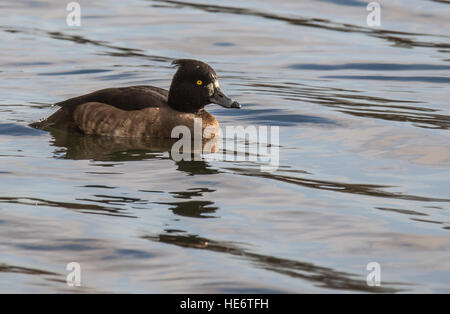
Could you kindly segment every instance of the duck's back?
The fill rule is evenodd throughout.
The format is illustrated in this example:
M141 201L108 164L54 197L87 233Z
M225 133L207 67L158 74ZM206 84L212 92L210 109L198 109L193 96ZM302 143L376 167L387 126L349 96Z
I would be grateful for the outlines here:
M69 113L73 113L78 106L90 102L94 102L103 103L120 109L129 111L134 110L139 110L150 107L154 108L167 106L168 98L168 91L164 89L152 86L129 86L131 87L111 88L104 89L57 103L55 103Z

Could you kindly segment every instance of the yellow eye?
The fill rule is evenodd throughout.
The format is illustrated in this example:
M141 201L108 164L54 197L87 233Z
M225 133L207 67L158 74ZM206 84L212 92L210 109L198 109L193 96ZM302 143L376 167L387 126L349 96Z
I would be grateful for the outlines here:
M204 83L200 80L197 80L196 84L197 82L197 85L201 85Z

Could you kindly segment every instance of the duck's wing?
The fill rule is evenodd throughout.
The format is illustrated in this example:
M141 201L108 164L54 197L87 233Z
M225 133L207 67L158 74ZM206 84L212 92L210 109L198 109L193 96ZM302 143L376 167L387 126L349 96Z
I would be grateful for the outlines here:
M56 104L64 109L67 113L72 114L79 105L90 102L104 103L114 107L129 111L152 107L162 107L167 106L168 95L168 91L164 89L152 86L129 86L131 87L112 88L104 89L56 103Z

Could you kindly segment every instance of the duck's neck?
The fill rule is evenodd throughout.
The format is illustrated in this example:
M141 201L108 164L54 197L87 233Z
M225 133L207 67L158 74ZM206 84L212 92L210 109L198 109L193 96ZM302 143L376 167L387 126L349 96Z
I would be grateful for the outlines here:
M190 113L198 113L202 109L203 109L206 104L202 104L201 102L197 100L188 93L181 89L178 89L171 86L168 97L168 105L173 109L181 112Z

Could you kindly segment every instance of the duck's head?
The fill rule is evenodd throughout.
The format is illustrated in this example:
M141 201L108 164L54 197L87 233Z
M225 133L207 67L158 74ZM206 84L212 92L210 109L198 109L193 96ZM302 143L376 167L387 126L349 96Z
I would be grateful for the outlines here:
M188 59L177 59L171 63L179 67L173 78L169 92L168 102L169 106L178 111L185 112L195 113L208 104L213 103L218 104L226 108L241 108L240 104L228 97L221 91L216 73L208 64L200 61Z

